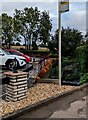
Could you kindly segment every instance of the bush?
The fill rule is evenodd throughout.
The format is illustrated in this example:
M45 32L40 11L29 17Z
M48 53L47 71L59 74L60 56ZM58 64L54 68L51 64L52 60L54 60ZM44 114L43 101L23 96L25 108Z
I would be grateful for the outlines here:
M88 73L85 73L80 79L80 84L82 84L88 82Z
M76 74L72 73L74 74L67 74L67 77L66 75L65 80L71 80L69 81L75 80L79 80L80 79L80 75L78 74Z
M16 46L20 46L21 45L18 41L16 44Z
M63 57L62 60L62 67L64 67L68 65L73 64L73 60L68 56L69 57Z
M32 42L32 48L33 46L32 50L38 50L38 47L35 41Z
M30 56L45 56L50 54L50 51L44 50L20 50L21 52Z
M68 63L68 59L69 58L65 57L62 59L62 67L66 66Z
M20 51L24 51L25 49L24 48L20 48Z
M62 72L62 80L71 81L75 81L73 80L77 81L80 80L80 76L81 76L79 69L79 64L75 62L73 61L75 60L68 59L64 59L63 63Z
M58 58L58 54L50 54L50 57L53 58Z
M81 71L79 72L86 73L88 72L88 45L84 45L86 46L81 46L77 48L77 55L78 61L80 65L80 69Z
M48 78L54 79L58 79L58 72L59 74L58 69L58 59L54 60L54 58L52 62L52 67L50 71L49 77Z

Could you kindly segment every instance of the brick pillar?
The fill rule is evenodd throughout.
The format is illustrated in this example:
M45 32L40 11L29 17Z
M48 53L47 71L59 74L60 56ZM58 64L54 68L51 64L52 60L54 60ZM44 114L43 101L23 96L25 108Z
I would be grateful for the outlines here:
M7 77L11 80L10 81L7 85L6 83L6 100L9 101L14 101L14 102L22 99L27 97L27 74L29 73L25 72L20 72L20 71L17 73L10 72L6 72L3 74L7 76L5 77Z

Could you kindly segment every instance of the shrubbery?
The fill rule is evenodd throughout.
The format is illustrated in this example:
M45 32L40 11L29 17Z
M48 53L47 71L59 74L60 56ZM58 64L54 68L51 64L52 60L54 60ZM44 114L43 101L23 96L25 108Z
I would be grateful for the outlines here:
M86 73L81 77L80 81L80 85L81 84L88 82L88 73Z
M64 66L68 65L69 60L68 57L63 57L62 60L62 67L66 67Z
M21 52L26 54L30 56L33 56L31 55L36 56L46 56L50 54L50 51L46 50L20 50Z
M50 57L53 58L58 58L58 54L54 54L50 53Z
M77 48L77 58L80 65L80 72L85 73L87 73L88 71L88 45L84 45L86 46L81 46Z

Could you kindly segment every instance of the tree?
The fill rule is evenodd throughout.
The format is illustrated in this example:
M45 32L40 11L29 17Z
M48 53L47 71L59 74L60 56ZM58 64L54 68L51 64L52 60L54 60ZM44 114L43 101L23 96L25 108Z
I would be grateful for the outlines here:
M49 39L48 46L48 47L52 53L57 53L58 47L57 40L55 39L55 35L53 36L52 34L51 39L50 41Z
M80 45L83 40L83 36L80 31L79 31L75 29L70 29L69 27L67 28L63 28L62 26L62 28L61 37L62 35L61 40L61 46L62 56L67 56L72 55L73 56L77 47L80 46ZM56 43L55 45L57 46L58 49L58 43L59 39L58 41L58 36L59 34L57 29L54 36Z
M2 19L0 15L0 46L2 43Z
M39 31L40 35L40 41L44 43L44 44L48 43L48 42L50 38L50 34L52 27L52 25L49 15L46 11L44 11L41 13L40 20L40 27Z
M77 30L73 28L74 29L70 29L69 27L65 29L62 27L62 45L61 43L62 47L61 45L62 49L62 56L68 55L72 55L73 56L77 47L80 46L82 39L83 41L83 36L80 31Z
M16 44L16 46L20 46L21 45L18 41Z
M38 50L38 47L35 41L32 42L32 46L33 48L31 49L35 50Z
M13 40L14 35L13 28L13 21L12 17L7 15L8 14L3 13L2 16L2 42L4 42L4 44L8 47L10 48L11 44ZM10 46L8 46L8 45L9 45Z
M47 44L50 38L50 34L52 27L51 21L49 15L46 11L44 11L40 13L40 12L37 7L33 8L26 8L28 7L24 8L23 10L19 10L15 9L14 13L14 17L13 18L4 13L2 15L2 39L4 43L5 43L7 47L9 43L9 49L11 45L12 42L13 44L13 41L20 42L21 37L24 38L25 44L26 47L27 45L27 49L30 49L30 46L33 42L33 49L37 49L37 43L40 42L41 42L46 45L46 42Z
M85 43L88 44L88 29L87 32L85 36L85 41L86 39Z
M17 30L16 28L17 34L18 32L24 37L25 43L25 45L28 45L29 43L29 48L30 50L30 45L33 39L35 39L36 40L38 36L38 32L39 18L40 13L39 12L37 7L36 6L34 10L31 6L31 8L24 8L24 10L17 10L16 8L14 15L14 17L15 21L19 22L19 25L16 24L16 26Z

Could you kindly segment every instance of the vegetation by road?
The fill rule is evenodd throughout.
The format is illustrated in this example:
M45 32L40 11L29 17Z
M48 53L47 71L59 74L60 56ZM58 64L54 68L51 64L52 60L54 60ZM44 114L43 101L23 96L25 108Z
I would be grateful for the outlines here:
M23 38L25 47L23 51L22 52L29 54L40 54L41 57L44 54L49 54L53 56L51 57L58 57L59 50L58 47L58 28L55 32L53 36L51 33L52 29L52 21L50 18L49 11L44 10L44 11L41 12L37 7L33 8L28 8L26 7L22 10L15 9L13 17L9 16L8 14L4 13L0 16L0 19L2 16L2 42L3 44L6 48L10 48L13 43L14 46L15 42L14 41L18 42L15 44L18 45L19 45L22 38ZM62 27L62 42L61 46L62 50L62 70L66 70L63 68L66 67L67 67L66 69L68 69L68 65L69 64L71 69L72 66L72 76L69 72L69 74L63 77L66 79L75 79L75 76L77 79L82 77L86 73L88 73L87 69L88 67L88 59L87 55L88 49L87 45L88 43L87 41L88 35L83 36L81 32L78 30L69 28L69 27L66 28ZM38 50L38 48L39 46L48 48L49 50L50 48L50 53L49 51L31 51L30 49L30 45L32 45L32 49L34 50ZM73 69L75 64L75 72ZM79 65L81 67L78 67L78 63ZM83 39L86 37L86 40ZM70 64L69 61L72 61ZM65 59L66 57L67 59L67 60ZM58 68L59 67L55 68L58 69ZM63 74L64 71L62 71ZM77 51L82 51L80 52ZM83 50L83 54L82 52ZM40 44L37 44L38 43ZM82 47L83 46L85 47ZM75 58L77 59L74 59Z

